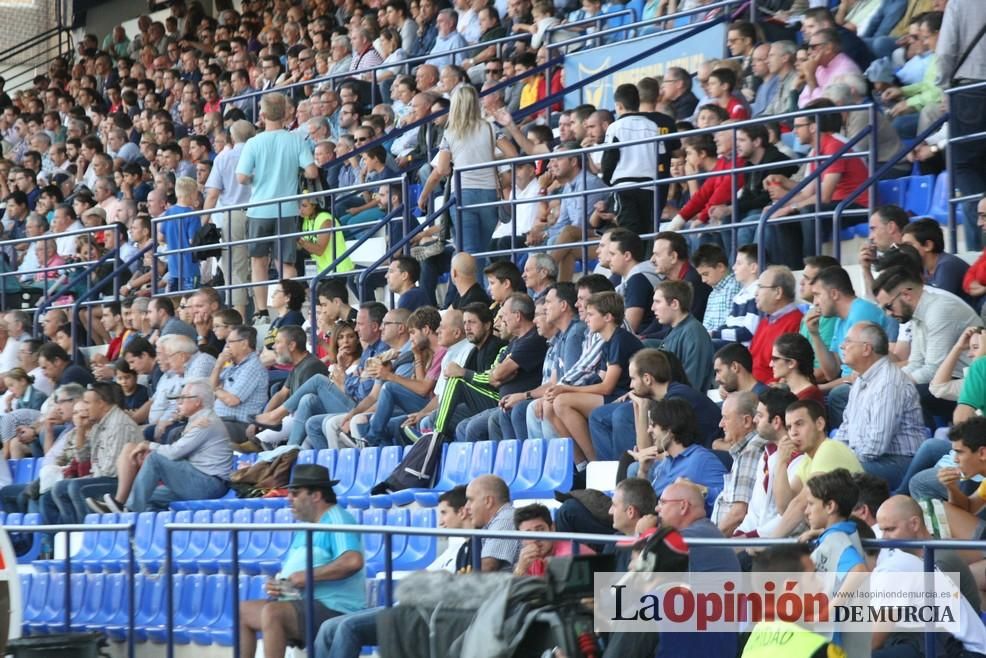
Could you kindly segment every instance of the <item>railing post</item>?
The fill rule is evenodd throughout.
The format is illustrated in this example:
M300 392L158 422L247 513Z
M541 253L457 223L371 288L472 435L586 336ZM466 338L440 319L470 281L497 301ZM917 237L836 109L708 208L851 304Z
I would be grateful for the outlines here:
M233 630L232 637L233 656L240 656L240 648L239 627L240 623L239 604L239 574L240 570L239 561L239 531L233 531L231 537L232 573L231 575L233 588L232 605L232 626ZM309 652L312 652L311 646L309 643Z
M384 603L385 607L389 608L393 606L393 588L392 584L393 568L393 535L389 532L385 532L383 537L384 543L383 549L384 551L384 568L386 576L385 581Z
M166 658L174 658L174 596L173 591L174 581L173 574L174 568L172 539L173 539L172 531L166 523L165 528L165 569L166 588L165 596L167 633L166 650ZM234 636L238 634L239 628L233 628Z
M306 615L305 622L305 635L306 647L309 653L314 654L314 648L315 633L314 622L314 589L315 583L313 561L313 530L305 530L306 534L306 555L305 604Z
M129 582L128 593L128 623L127 652L128 658L134 658L135 652L135 620L136 622L135 597L136 561L135 552L135 539L136 523L131 523L128 532L128 578Z
M461 178L461 173L457 170L453 172L453 203L449 208L449 213L455 210L453 219L455 251L459 252L463 250L463 232L462 209Z

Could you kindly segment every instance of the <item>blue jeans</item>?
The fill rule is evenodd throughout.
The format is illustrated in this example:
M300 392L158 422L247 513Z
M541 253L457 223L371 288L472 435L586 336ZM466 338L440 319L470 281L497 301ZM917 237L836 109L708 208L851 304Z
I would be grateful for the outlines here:
M322 624L315 639L314 652L315 658L358 658L363 646L377 644L376 622L378 614L383 608L378 607L363 610L332 618Z
M500 410L498 406L482 411L468 419L460 422L456 425L455 438L456 441L462 441L475 442L489 440L489 419L495 414L499 414Z
M986 139L978 138L972 141L955 143L950 146L952 152L954 182L962 196L986 193ZM986 103L986 89L980 88L950 95L950 134L955 137L974 134L986 131L986 114L982 111ZM965 203L965 220L966 250L979 251L983 249L982 233L977 224L976 199Z
M909 491L909 485L912 477L927 469L933 469L939 460L951 450L951 444L947 439L931 438L924 441L919 447L917 452L912 459L897 488L891 493L895 495L900 494L907 495Z
M890 489L895 490L912 460L911 456L885 454L880 456L873 460L859 460L865 472L878 476L886 480Z
M82 477L63 480L55 483L47 494L42 504L42 511L46 523L53 524L72 524L81 523L89 511L80 488L92 485L111 484L115 486L117 478L99 477Z
M629 401L602 405L591 412L589 420L590 433L596 453L596 459L602 461L609 461L618 460L621 454L635 446L636 442L636 435L633 403Z
M535 408L535 404L529 404L526 410L526 421L528 438L549 439L558 437L557 433L551 423L541 418L537 418L534 412Z
M461 210L461 217L454 218L456 230L462 230L459 239L463 251L474 255L480 252L489 250L492 236L498 222L496 207L485 207ZM497 200L497 189L483 189L465 188L461 190L461 198L456 205L468 205L484 203L491 203ZM485 258L476 258L477 271L482 271L487 263ZM459 215L457 208L453 208L454 215Z
M339 390L333 382L325 375L317 375L304 383L288 397L283 406L293 413L294 420L289 434L288 445L300 445L305 438L306 424L308 419L314 416L325 414L345 413L354 408L356 403L345 393Z
M387 431L389 423L398 411L406 415L421 410L428 403L429 398L417 394L402 385L392 382L385 382L381 388L377 400L376 409L371 418L368 431L364 438L372 445L389 444L393 435Z
M529 437L527 425L527 408L532 405L533 400L524 400L519 403L509 410L509 413L501 413L499 417L502 439L514 439L525 440Z
M216 499L225 495L229 488L227 481L221 478L203 473L185 459L173 460L151 451L145 460L134 482L127 504L129 509L136 512L167 510L170 503L177 500L197 500Z

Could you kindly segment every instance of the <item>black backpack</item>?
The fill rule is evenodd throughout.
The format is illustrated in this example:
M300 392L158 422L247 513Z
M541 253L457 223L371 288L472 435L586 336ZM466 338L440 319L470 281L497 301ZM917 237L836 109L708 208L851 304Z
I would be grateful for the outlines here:
M221 232L217 226L211 222L203 225L198 229L191 243L191 247L198 247L210 245L219 245L222 239ZM219 259L222 255L221 247L214 250L202 250L194 252L194 261L201 262L213 257Z
M445 441L443 437L434 432L424 436L414 444L391 474L372 489L372 494L381 494L415 488L429 489L433 487L436 481Z

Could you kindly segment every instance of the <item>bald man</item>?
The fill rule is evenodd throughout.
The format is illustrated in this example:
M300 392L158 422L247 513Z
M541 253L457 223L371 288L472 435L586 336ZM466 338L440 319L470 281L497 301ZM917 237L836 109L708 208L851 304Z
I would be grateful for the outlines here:
M705 506L705 494L703 488L692 482L685 480L679 480L666 487L662 492L656 508L661 523L675 528L686 538L707 538L722 539L725 535L706 517ZM689 548L690 571L696 572L719 571L739 571L741 566L734 550L726 546L695 546Z
M959 588L963 596L959 619L966 619L952 637L967 651L980 654L986 651L986 628L979 619L980 599L973 577L964 563L963 558L953 551L935 551L935 563L938 570L945 573L958 572L960 580ZM928 540L933 538L927 529L921 509L915 501L908 496L898 495L888 499L877 511L877 521L885 539L906 540ZM896 633L874 630L872 634L873 656L883 655L882 650L887 650L886 655L923 657L923 635L918 633ZM874 573L911 573L923 571L923 549L882 549ZM936 633L937 655L945 655L945 642L949 636L944 633Z
M926 527L923 513L918 503L911 497L904 495L896 495L887 499L877 510L876 519L884 539L893 540L930 540L934 538ZM962 594L975 610L980 610L983 582L978 583L959 552L952 550L935 550L935 564L943 572L957 572L960 576L959 586ZM906 551L922 559L924 551L920 549L883 549L878 559L877 570L879 570L885 559L893 557L895 551Z
M477 264L475 258L467 252L459 252L452 258L450 273L450 278L452 285L449 289L449 298L453 297L453 289L455 299L451 301L447 297L446 304L456 309L461 309L473 302L481 302L486 305L490 305L490 299L483 286L479 284L477 274Z
M514 530L514 509L510 501L510 492L505 482L496 475L484 475L476 478L469 483L466 490L466 512L473 520L474 528L490 530ZM483 572L491 572L511 569L516 562L520 552L520 542L516 540L488 538L482 540L481 559L481 567Z

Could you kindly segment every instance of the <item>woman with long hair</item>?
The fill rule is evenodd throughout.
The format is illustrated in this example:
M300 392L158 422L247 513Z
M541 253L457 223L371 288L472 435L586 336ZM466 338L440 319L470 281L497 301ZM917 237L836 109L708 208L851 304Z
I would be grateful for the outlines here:
M482 119L478 93L471 85L461 85L452 93L449 113L438 154L433 163L434 167L419 197L419 208L426 210L429 199L442 178L450 176L453 166L460 167L493 162L495 158L495 136L492 126ZM461 230L460 238L463 251L472 254L488 249L497 221L497 208L490 206L479 208L465 208L455 223L456 230ZM491 203L497 200L496 165L486 168L464 172L460 176L460 189L451 192L458 195L453 211L454 216L457 207ZM477 268L485 267L485 259L477 259Z
M774 377L785 384L799 399L812 399L824 405L824 395L816 384L814 373L814 352L808 339L798 333L787 333L781 335L775 340L770 361Z

